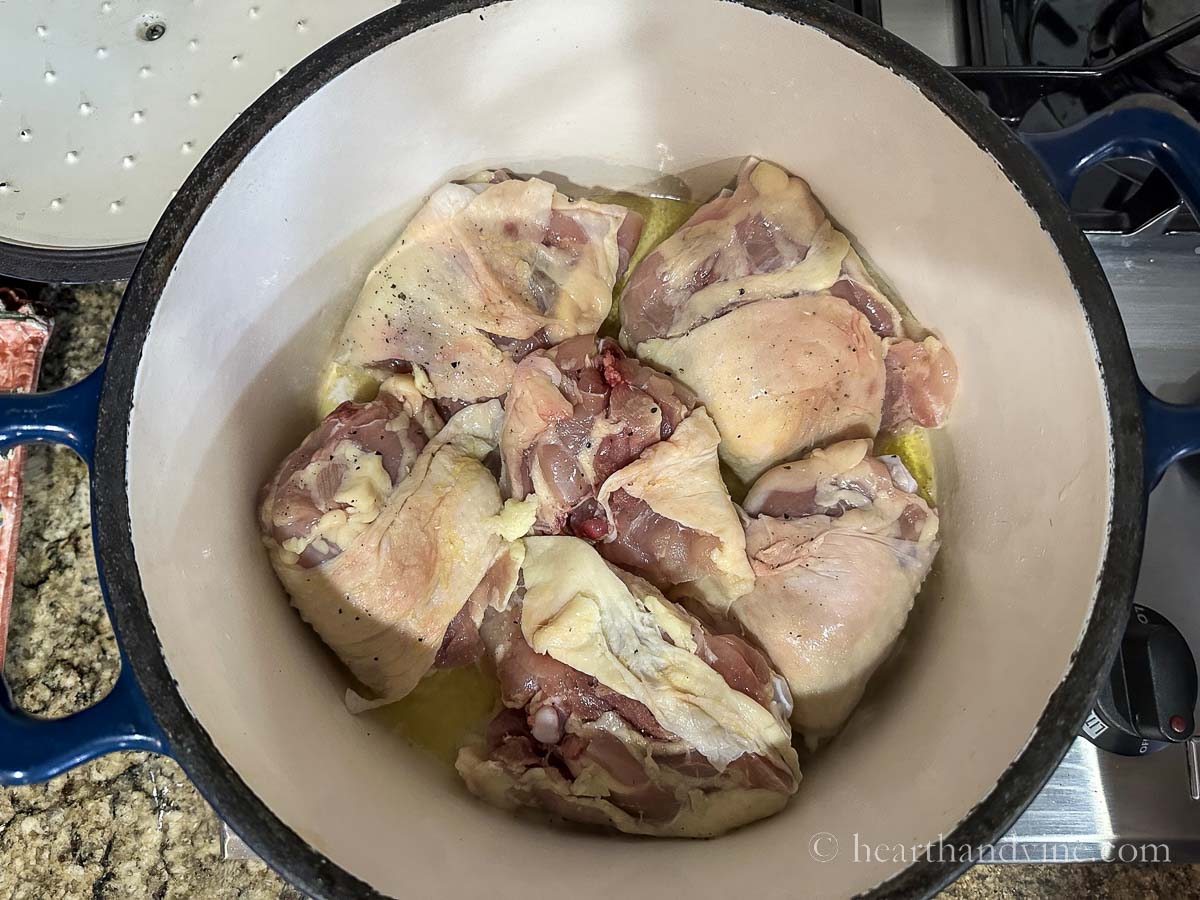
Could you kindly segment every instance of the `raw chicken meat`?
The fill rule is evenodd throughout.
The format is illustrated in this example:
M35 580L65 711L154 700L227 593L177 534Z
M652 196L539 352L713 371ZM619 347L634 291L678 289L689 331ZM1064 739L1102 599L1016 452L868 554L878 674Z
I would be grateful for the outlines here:
M292 454L264 491L260 519L271 562L297 610L375 698L368 701L349 691L347 701L353 711L404 697L431 667L473 661L482 649L476 630L486 608L505 604L515 585L523 547L517 541L532 523L532 505L503 504L496 478L481 461L496 449L502 412L499 401L473 406L457 414L431 438L437 418L411 386L411 378L386 381L379 399L367 404L343 404Z
M571 534L594 542L604 557L662 586L701 581L706 592L734 598L749 590L754 580L744 553L744 536L733 505L721 479L717 451L719 436L710 418L682 385L627 356L611 340L580 337L526 357L517 368L506 403L506 417L501 441L505 487L514 498L536 497L538 508L537 533Z
M505 488L518 500L535 493L538 500L538 532L558 533L568 529L594 539L605 536L607 528L594 533L579 508L595 496L597 487L610 475L636 458L648 447L670 437L695 406L693 394L674 381L628 357L612 340L581 336L551 349L533 353L518 365L505 405L506 413L501 440Z
M703 597L712 605L724 607L753 588L754 576L747 559L743 534L736 512L720 474L717 450L721 438L706 411L700 407L682 422L670 438L645 450L640 457L604 480L597 499L612 525L612 538L597 545L604 558L664 586L687 585L689 592Z
M914 425L928 428L937 427L944 423L957 390L958 374L957 365L951 353L936 337L930 336L921 341L897 340L888 342L885 363L887 379L881 426L884 430L893 431Z
M505 709L491 722L483 736L461 749L456 766L473 793L503 808L539 807L573 820L612 827L631 833L665 836L713 836L778 811L796 790L801 775L787 724L786 690L763 656L738 637L713 635L643 580L606 564L586 542L570 537L532 537L526 539L523 584L508 609L486 615L482 633L498 672Z
M390 371L415 371L425 393L454 407L503 395L509 388L516 362L534 349L551 346L575 335L594 333L610 311L613 288L640 236L641 218L623 207L569 199L542 179L519 180L502 171L482 173L464 183L448 183L434 192L369 276L343 330L335 362L344 366Z
M805 182L773 164L748 157L739 171L736 190L723 193L698 209L679 231L662 243L633 271L619 302L623 343L634 347L649 339L677 336L740 305L760 300L819 292L835 294L862 312L880 337L903 336L902 316L880 291L846 237L835 228Z
M469 791L499 807L534 809L628 833L670 837L712 837L782 810L801 782L792 729L812 746L841 729L896 642L938 549L939 518L898 456L872 456L874 438L943 424L957 391L958 365L942 341L905 320L803 180L770 163L747 158L735 185L701 207L628 274L619 309L621 343L598 336L642 233L643 219L623 205L570 200L545 181L495 169L437 188L367 279L318 389L326 418L282 464L260 495L260 526L272 565L298 611L358 679L345 698L352 713L403 699L434 669L481 665L426 682L410 702L444 714L450 694L427 693L461 676L482 678L480 704L463 704L462 725L501 698L481 733L446 739ZM722 479L722 462L747 491L740 511ZM667 229L649 205L655 240Z
M411 376L394 376L382 384L376 399L365 403L344 402L323 419L320 425L285 459L260 496L261 526L283 562L308 569L338 554L378 517L381 505L392 489L407 477L419 453L444 424L432 402L417 392Z
M721 435L720 454L733 472L747 483L776 461L788 458L812 446L839 439L874 436L879 429L886 380L883 342L872 332L868 319L842 300L827 293L763 300L737 308L678 337L667 340L653 339L639 345L640 353L696 391L711 413Z
M839 443L767 472L750 491L745 501L747 549L756 575L755 589L734 603L731 615L743 632L765 652L788 681L794 704L790 722L811 741L837 732L857 704L871 675L887 656L903 628L917 592L937 552L938 515L915 493L917 485L897 457L870 457L871 441L858 440Z
M720 457L747 484L772 464L831 441L876 435L884 410L886 341L906 348L904 321L896 308L881 292L845 236L835 228L805 182L770 163L750 158L741 166L736 187L702 206L677 233L657 247L633 272L620 300L622 342L641 358L670 373L696 392L721 431ZM893 393L898 413L906 413L911 395L920 411L932 379L913 367L898 367ZM940 344L938 372L950 372L950 384L937 393L948 403L953 393L953 360ZM915 388L906 384L910 376L921 380Z

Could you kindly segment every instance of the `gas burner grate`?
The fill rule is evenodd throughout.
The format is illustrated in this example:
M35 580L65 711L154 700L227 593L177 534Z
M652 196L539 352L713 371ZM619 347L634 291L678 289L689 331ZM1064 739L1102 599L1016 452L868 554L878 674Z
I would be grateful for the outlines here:
M1185 15L1170 8L1170 0L968 0L965 9L968 65L950 70L991 105L995 112L1020 131L1031 133L1059 130L1134 94L1154 94L1169 99L1200 120L1200 76L1191 67L1200 45L1200 14ZM1074 214L1084 229L1127 233L1152 225L1171 230L1196 230L1198 225L1165 175L1143 162L1116 160L1095 168L1081 180L1071 200Z

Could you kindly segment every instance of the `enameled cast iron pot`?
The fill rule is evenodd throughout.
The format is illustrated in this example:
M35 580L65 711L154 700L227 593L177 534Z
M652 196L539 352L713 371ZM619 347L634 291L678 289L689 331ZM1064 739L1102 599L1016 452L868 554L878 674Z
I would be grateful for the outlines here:
M290 881L316 896L575 896L777 897L931 893L966 867L962 853L866 860L854 845L981 844L1002 834L1055 768L1084 718L1124 626L1142 546L1145 493L1169 462L1200 443L1200 414L1150 399L1139 386L1116 308L1099 266L1058 196L1085 167L1105 155L1150 155L1198 199L1173 151L1200 155L1193 133L1165 112L1129 108L1036 144L1055 176L965 89L926 57L864 21L811 0L521 0L406 3L358 27L294 68L219 139L165 213L130 282L102 369L65 392L5 399L0 447L41 439L71 445L91 464L96 543L111 613L121 638L123 673L97 707L56 722L29 719L0 691L0 782L42 780L103 752L129 747L172 754L232 829ZM807 767L799 795L784 813L713 842L634 840L520 822L483 805L396 735L343 708L344 674L286 602L259 544L252 504L260 483L310 426L316 372L353 294L422 197L440 182L491 164L615 188L687 190L704 199L732 175L736 158L753 152L803 175L921 319L936 326L958 357L962 387L951 423L936 444L945 542L935 573L919 598L901 648L839 739Z

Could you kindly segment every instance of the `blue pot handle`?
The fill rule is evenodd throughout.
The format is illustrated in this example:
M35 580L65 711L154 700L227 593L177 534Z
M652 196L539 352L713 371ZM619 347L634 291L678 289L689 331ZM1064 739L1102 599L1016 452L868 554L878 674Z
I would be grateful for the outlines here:
M1021 135L1040 160L1058 189L1068 201L1081 175L1090 167L1112 158L1135 158L1154 164L1169 178L1194 215L1200 220L1200 131L1194 122L1156 98L1143 105L1124 105L1106 109L1069 128L1050 133ZM1200 405L1179 405L1163 402L1142 385L1140 396L1145 432L1145 490L1153 490L1171 463L1200 452Z
M120 657L121 671L112 690L94 706L59 719L44 719L31 716L17 707L6 684L0 684L0 784L9 785L43 781L95 757L118 750L166 751L166 741L148 706L122 650ZM104 373L102 366L73 387L47 393L0 394L0 452L31 441L64 444L77 452L91 468L93 461L99 396ZM106 604L109 600L101 578Z

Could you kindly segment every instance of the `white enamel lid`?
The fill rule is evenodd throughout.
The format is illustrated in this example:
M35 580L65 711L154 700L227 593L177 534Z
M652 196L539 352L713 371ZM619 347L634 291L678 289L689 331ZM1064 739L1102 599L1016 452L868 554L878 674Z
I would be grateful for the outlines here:
M0 4L0 57L5 75L0 84L0 242L61 250L138 244L146 239L172 196L211 144L245 108L290 67L327 41L392 4L383 0L97 0L63 2L11 2Z

